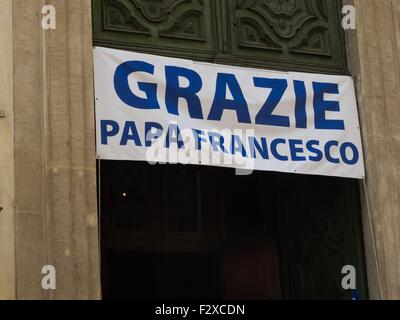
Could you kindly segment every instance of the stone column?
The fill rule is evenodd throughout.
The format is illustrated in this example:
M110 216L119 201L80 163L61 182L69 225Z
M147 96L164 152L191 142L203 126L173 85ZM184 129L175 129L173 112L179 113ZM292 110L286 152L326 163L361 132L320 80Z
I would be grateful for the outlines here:
M367 174L365 189L363 193L363 218L367 264L370 295L372 299L400 299L400 0L354 0L357 14L357 29L353 31L348 31L348 46L350 71L356 78L356 84L358 93L359 109L365 153Z
M12 0L0 0L0 64L1 68L0 77L0 179L0 299L15 299L15 246L14 203L14 164L13 105L13 34L12 11Z
M91 0L13 0L14 10L14 102L15 147L16 269L17 284L16 293L18 299L100 299L100 271L97 210L94 113L91 20ZM56 268L57 290L45 291L41 286L43 265L52 265ZM53 5L56 10L56 30L42 30L42 12L43 5Z

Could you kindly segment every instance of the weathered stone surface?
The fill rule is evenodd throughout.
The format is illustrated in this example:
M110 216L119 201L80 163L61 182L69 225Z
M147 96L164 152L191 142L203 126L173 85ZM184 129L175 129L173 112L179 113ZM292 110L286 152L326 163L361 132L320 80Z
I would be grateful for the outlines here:
M400 174L399 167L400 155L399 151L400 117L400 2L396 0L354 0L357 12L357 30L348 32L349 67L352 74L357 77L357 84L360 116L365 150L367 176L366 181L366 193L369 205L369 210L365 199L363 206L363 218L368 274L371 298L400 299ZM369 212L372 218L372 228L370 224ZM375 258L374 242L375 242L377 262Z
M12 0L2 0L0 8L0 64L1 68L0 77L0 180L0 299L15 299L15 248L14 244L15 240L14 209L14 156L13 113L13 34L12 7Z
M91 0L56 0L45 2L55 6L57 14L57 30L44 31L41 26L43 0L14 0L15 49L15 85L19 90L15 97L15 149L16 227L17 299L98 299L100 295L100 271L97 216L93 86L92 67ZM57 290L45 292L41 287L41 269L46 264L55 265L57 273Z

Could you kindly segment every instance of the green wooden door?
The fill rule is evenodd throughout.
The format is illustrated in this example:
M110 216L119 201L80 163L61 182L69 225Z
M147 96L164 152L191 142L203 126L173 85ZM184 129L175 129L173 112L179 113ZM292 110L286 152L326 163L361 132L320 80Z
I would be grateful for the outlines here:
M94 24L94 45L128 49L171 56L224 63L295 70L335 73L345 73L346 67L342 31L340 26L338 1L325 0L149 0L93 0Z
M211 0L166 0L162 1L124 0L93 0L94 24L94 41L95 45L112 47L179 57L190 57L202 60L211 60L218 52L217 22L218 18L217 1Z
M93 0L93 15L94 45L110 47L196 60L246 66L336 74L346 74L346 66L344 38L340 23L340 1L330 0ZM277 174L270 182L276 184L276 192L291 200L281 200L281 205L276 208L279 212L279 238L283 293L286 298L332 298L351 299L351 293L341 290L341 267L347 264L353 264L357 270L357 283L362 298L367 298L367 290L362 240L358 183L352 180ZM334 200L330 194L335 194Z
M279 239L282 282L283 289L286 298L295 299L352 299L352 292L341 289L341 268L346 265L352 265L356 267L357 273L357 287L363 300L368 297L364 261L359 195L359 186L357 180L312 176L279 175L276 181L276 186L279 202L278 224L279 228Z

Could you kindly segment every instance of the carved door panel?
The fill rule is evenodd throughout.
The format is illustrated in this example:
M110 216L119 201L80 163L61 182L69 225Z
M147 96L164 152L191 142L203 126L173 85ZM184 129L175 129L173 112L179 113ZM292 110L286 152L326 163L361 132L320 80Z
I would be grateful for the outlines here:
M195 56L204 59L209 59L214 56L217 50L217 33L215 29L216 12L214 0L93 0L93 9L94 15L93 24L95 45L113 47L153 53L157 52L166 55L184 57L191 57Z
M342 30L339 18L339 1L325 0L227 0L228 21L230 50L231 59L250 65L273 67L282 69L316 71L323 70L330 73L345 73L345 57L343 43Z
M222 63L282 69L336 73L345 73L346 69L343 32L340 26L340 0L93 0L93 24L95 45L119 48L156 54Z

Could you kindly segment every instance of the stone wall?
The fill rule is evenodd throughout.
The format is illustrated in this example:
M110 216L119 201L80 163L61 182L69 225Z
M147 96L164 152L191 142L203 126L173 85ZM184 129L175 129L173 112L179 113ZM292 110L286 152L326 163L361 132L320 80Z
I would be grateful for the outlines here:
M0 0L0 64L1 68L0 77L0 180L0 300L5 299L15 299L15 243L14 232L15 228L14 221L14 146L13 142L14 138L13 129L13 33L12 0Z
M15 89L14 102L15 136L15 200L17 299L96 299L100 297L100 271L97 212L93 80L91 24L91 0L14 0L14 83ZM57 268L57 290L47 292L41 288L42 266L50 264ZM57 11L57 30L43 30L41 26L42 16L41 11L44 4L54 5Z
M400 0L354 0L357 13L357 30L348 32L348 47L350 72L356 79L360 118L365 152L367 174L365 184L361 184L363 203L363 219L367 266L370 294L372 299L400 299Z

